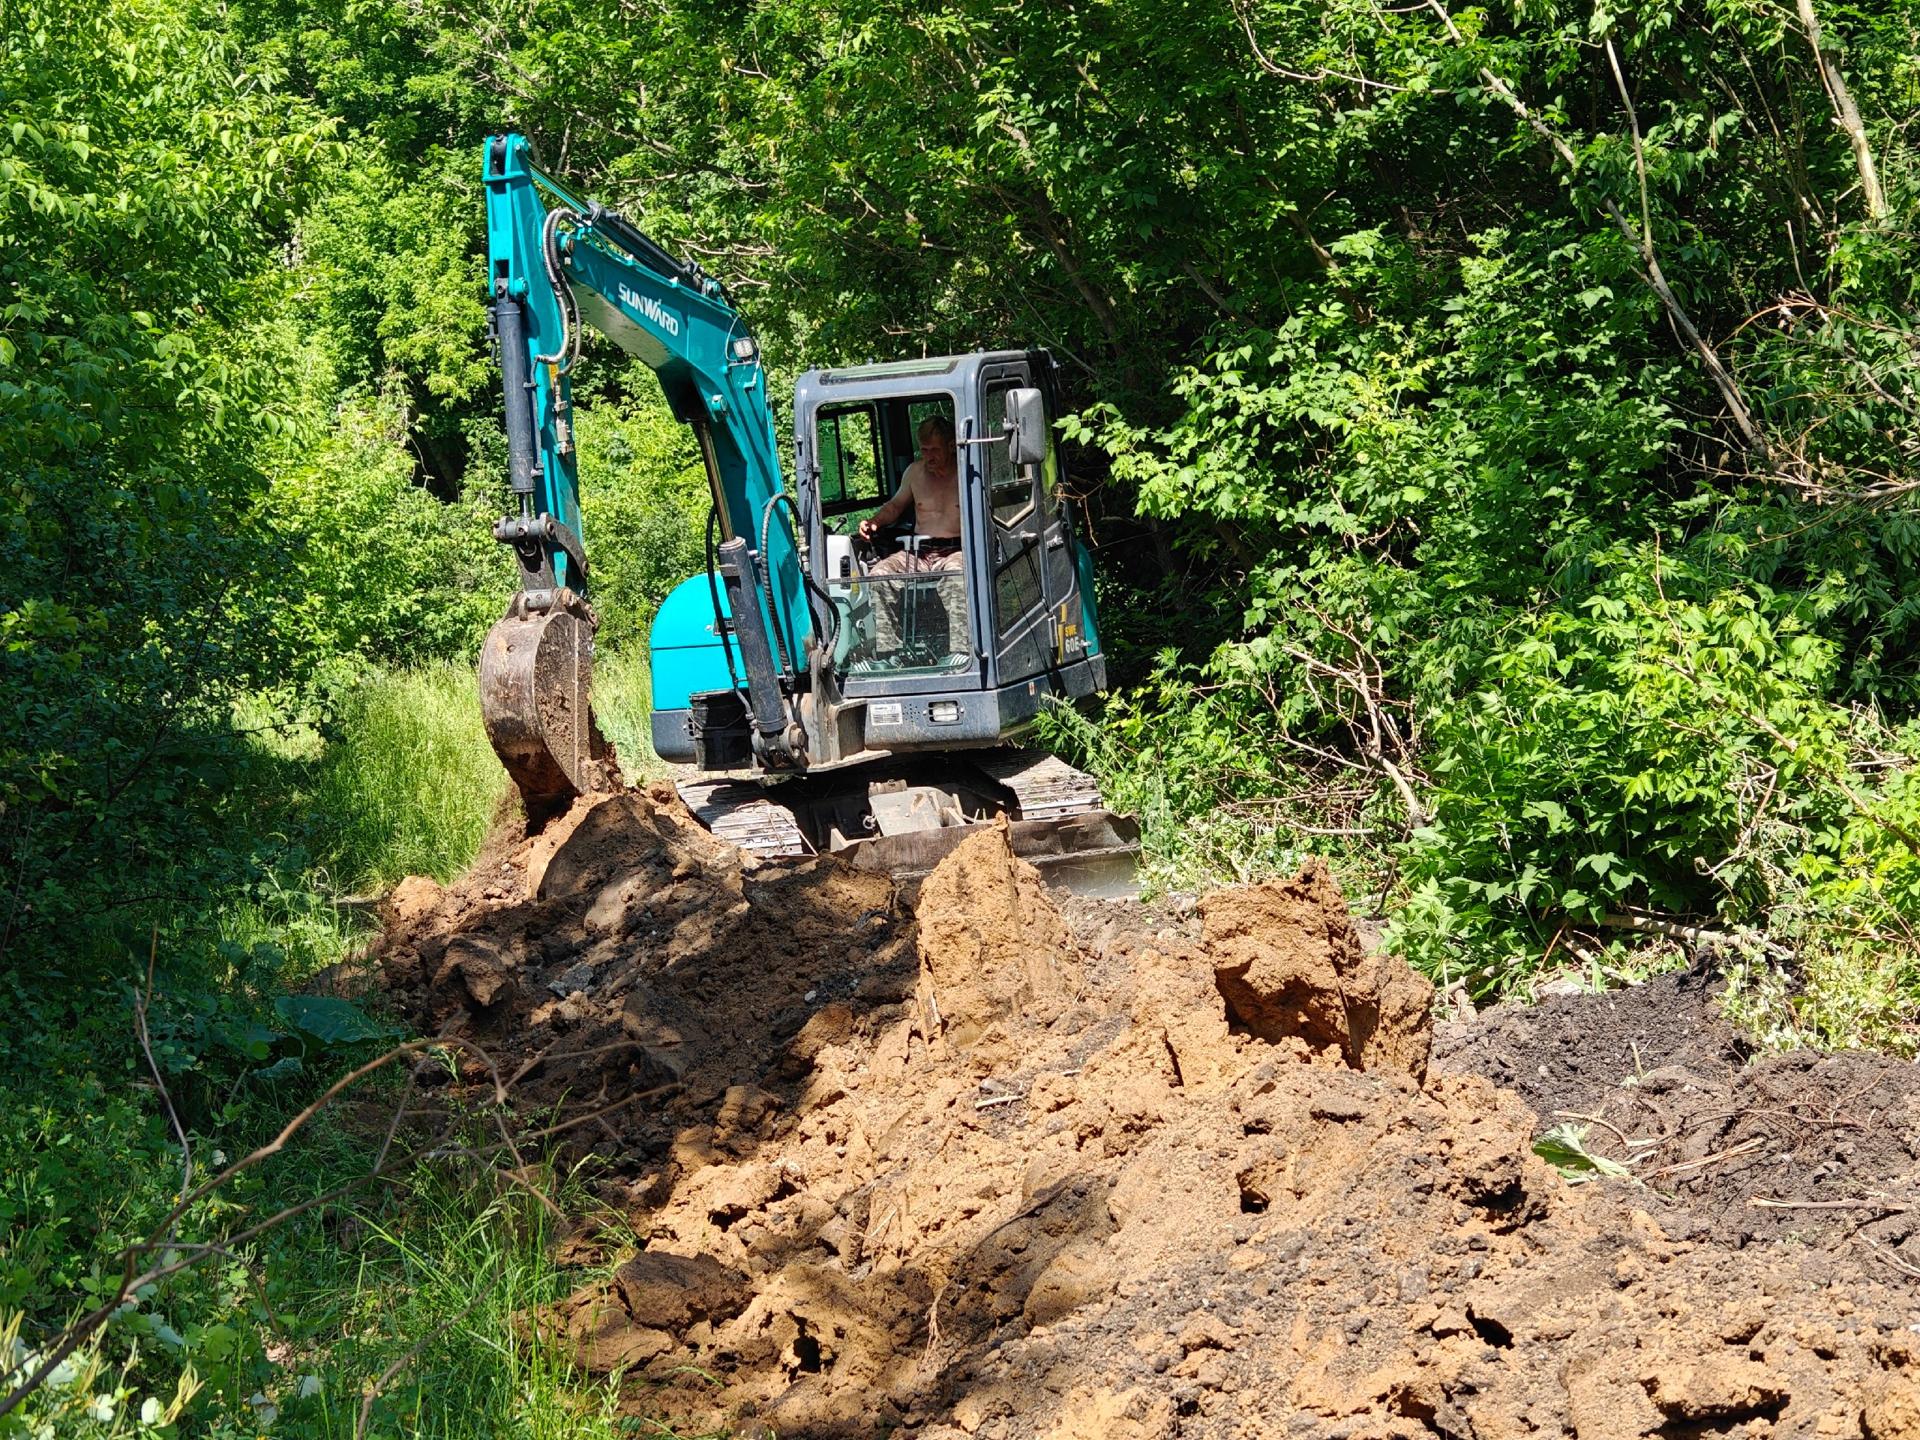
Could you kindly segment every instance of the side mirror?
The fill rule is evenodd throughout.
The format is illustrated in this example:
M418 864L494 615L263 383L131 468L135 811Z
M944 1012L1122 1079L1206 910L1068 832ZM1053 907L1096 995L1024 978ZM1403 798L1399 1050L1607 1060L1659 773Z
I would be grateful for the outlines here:
M1016 388L1007 393L1005 404L1005 431L1009 444L1009 461L1016 466L1043 463L1047 452L1048 430L1042 392L1036 388Z

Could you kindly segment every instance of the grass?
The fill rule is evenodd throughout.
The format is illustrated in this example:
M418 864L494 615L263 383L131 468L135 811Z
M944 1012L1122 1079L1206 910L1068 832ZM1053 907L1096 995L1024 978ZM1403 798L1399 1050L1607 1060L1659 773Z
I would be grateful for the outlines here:
M481 724L477 683L471 666L451 662L370 677L349 695L335 721L333 739L320 758L310 800L318 852L335 885L362 892L382 891L411 873L446 881L469 864L508 794L509 783ZM631 781L642 782L666 773L650 747L650 679L647 653L608 651L597 658L593 706Z
M667 775L668 767L655 756L650 740L651 682L648 651L638 648L626 651L608 651L597 656L594 673L594 710L604 732L619 756L628 782L638 784Z
M292 1222L229 1256L216 1256L145 1295L18 1414L0 1419L0 1435L352 1437L363 1392L379 1381L369 1436L573 1440L617 1435L613 1388L579 1375L516 1319L578 1282L551 1265L543 1213L482 1175L430 1168ZM483 734L472 668L450 663L365 677L322 727L277 724L263 705L236 716L260 759L233 798L249 878L219 897L185 894L155 934L169 977L155 1003L154 1047L202 1168L255 1145L369 1048L310 1051L294 1079L258 1080L289 1048L272 1001L365 941L364 923L332 901L346 890L380 890L410 872L449 878L468 864L507 795L507 781ZM120 1005L89 1011L90 1035L40 1047L56 1064L0 1077L0 1365L47 1342L64 1319L93 1303L120 1247L148 1232L174 1200L182 1158ZM303 1132L284 1154L189 1214L181 1237L208 1240L366 1171L378 1151L397 1082ZM597 704L632 776L661 773L647 742L648 676L645 656L607 654L597 673Z
M321 853L336 884L363 891L383 890L410 873L448 880L472 860L508 790L508 780L487 739L481 721L476 680L470 665L448 663L373 676L349 695L335 723L335 735L320 761L309 803Z
M366 1395L374 1395L365 1435L389 1440L607 1440L618 1433L617 1387L575 1372L566 1353L524 1322L535 1308L561 1297L582 1280L552 1264L545 1213L523 1193L495 1185L484 1173L423 1167L351 1204L309 1213L231 1257L166 1283L137 1302L109 1333L29 1403L19 1435L56 1434L82 1440L193 1435L225 1440L269 1434L289 1440L352 1440ZM268 1184L245 1196L255 1211L292 1203L371 1167L375 1143L347 1127L322 1121L303 1133ZM20 1320L0 1314L0 1334ZM573 1186L554 1185L564 1201Z
M616 1389L574 1372L566 1354L525 1322L535 1308L561 1298L579 1281L551 1263L546 1214L527 1197L477 1175L423 1169L378 1203L363 1204L336 1221L313 1224L296 1255L283 1256L278 1325L287 1351L275 1400L285 1417L275 1434L350 1438L365 1393L378 1385L368 1434L415 1437L511 1436L534 1440L582 1440L614 1434ZM349 1136L332 1150L337 1164L366 1164L361 1144ZM308 1183L318 1188L329 1182L310 1154ZM572 1185L554 1186L566 1198Z

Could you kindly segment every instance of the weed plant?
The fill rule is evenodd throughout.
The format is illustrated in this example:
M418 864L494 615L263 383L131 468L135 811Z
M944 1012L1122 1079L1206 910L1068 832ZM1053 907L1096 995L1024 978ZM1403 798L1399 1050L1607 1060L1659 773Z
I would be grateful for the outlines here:
M668 767L655 756L651 744L651 681L648 651L636 644L622 649L603 650L596 658L594 674L594 711L605 735L614 746L628 783L641 784L668 774Z
M337 737L318 765L309 808L322 837L323 860L335 883L359 891L378 892L410 873L448 880L472 858L507 794L508 781L482 727L474 669L470 664L449 662L413 670L376 674L348 694L335 725Z

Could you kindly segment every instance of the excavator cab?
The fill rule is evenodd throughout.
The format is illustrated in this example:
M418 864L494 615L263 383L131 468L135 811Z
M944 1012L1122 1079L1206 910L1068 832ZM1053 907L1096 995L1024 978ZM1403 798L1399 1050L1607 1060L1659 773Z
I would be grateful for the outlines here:
M1045 350L1014 350L807 371L794 390L795 469L790 490L782 474L757 342L721 284L601 206L576 199L537 167L524 137L498 136L485 145L489 273L504 385L510 474L517 510L494 527L519 560L522 589L487 639L480 666L483 718L532 815L618 783L616 766L590 711L594 616L572 437L570 372L588 324L655 371L673 413L693 430L711 485L706 567L668 595L652 623L652 746L662 759L688 768L680 794L708 828L764 855L834 850L906 878L930 868L973 824L1005 818L1016 850L1042 863L1131 863L1138 831L1102 807L1096 782L1051 756L1013 746L1051 703L1076 701L1105 687L1089 564L1063 500L1064 465L1053 437L1058 408L1054 362ZM927 502L884 529L860 525L893 498L918 463L941 484L912 492Z
M965 548L958 524L959 454L950 398L903 395L822 405L812 430L814 461L811 472L824 562L823 590L833 610L834 666L841 673L867 676L964 673L973 660L971 611L965 573ZM913 508L901 520L867 537L860 529L905 483L912 466L926 464L929 445L940 449L953 483L949 509L929 527Z
M1081 555L1060 497L1064 471L1051 438L1053 365L1046 352L992 352L934 360L812 371L799 380L795 401L798 487L821 527L813 563L843 633L836 646L839 688L849 702L864 702L863 738L867 748L888 750L1005 740L1025 729L1048 700L1076 698L1104 687L1104 670L1082 586ZM959 526L957 537L927 536L910 525L890 540L900 548L894 563L866 549L844 521L892 495L912 462L921 429L945 421L955 444ZM1009 420L1010 396L1038 407L1027 454ZM869 475L880 478L878 490L862 490Z
M819 657L805 705L809 769L865 758L1004 743L1029 728L1046 704L1093 694L1105 686L1087 563L1060 495L1065 472L1052 436L1053 365L1045 351L1003 352L809 371L797 383L795 399L797 510L803 530ZM740 745L705 744L715 694L745 663L729 660L712 610L712 588L695 576L662 608L654 626L654 748L663 758L707 767ZM867 541L858 525L892 497L919 456L922 431L941 422L951 426L956 456L958 536L920 534L917 515ZM1014 423L1025 406L1027 450Z

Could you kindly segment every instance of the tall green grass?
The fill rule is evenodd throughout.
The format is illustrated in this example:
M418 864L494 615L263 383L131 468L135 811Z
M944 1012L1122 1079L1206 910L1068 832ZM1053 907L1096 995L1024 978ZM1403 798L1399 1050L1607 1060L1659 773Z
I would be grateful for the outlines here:
M27 1405L24 1435L352 1437L364 1389L380 1385L369 1435L470 1440L597 1440L617 1434L613 1389L579 1374L523 1323L529 1312L579 1282L553 1265L538 1207L478 1175L431 1166L311 1214L162 1284ZM235 715L258 760L230 798L254 862L228 891L179 895L178 912L153 932L155 950L176 976L154 1006L154 1045L201 1167L246 1152L369 1048L308 1055L298 1074L262 1078L289 1047L273 1001L367 941L365 915L333 902L346 891L382 890L410 872L450 878L469 863L508 796L509 783L484 734L472 666L449 663L362 676L321 723L288 722L264 699ZM52 1336L62 1318L88 1307L97 1276L118 1273L118 1247L143 1234L174 1201L182 1157L159 1107L138 1098L151 1088L144 1060L95 1038L105 1071L0 1086L0 1149L21 1157L0 1178L0 1363ZM263 1216L327 1190L372 1165L400 1077L383 1075L297 1136L281 1156L190 1216L188 1239L215 1238L231 1215ZM608 654L600 665L596 698L632 775L658 773L646 736L649 687L645 658ZM200 1388L174 1413L180 1379ZM80 1045L60 1053L70 1067L87 1059Z
M350 1440L366 1389L386 1376L371 1413L370 1435L415 1437L521 1437L525 1440L597 1440L617 1434L617 1388L576 1372L565 1347L548 1341L531 1322L535 1308L558 1300L583 1280L552 1263L550 1223L528 1196L472 1176L425 1169L414 1174L388 1203L357 1206L346 1225L314 1226L300 1265L288 1267L278 1294L284 1308L318 1333L305 1362L289 1361L278 1393L283 1417L273 1433ZM340 1164L366 1163L351 1141L336 1152ZM323 1183L316 1155L308 1157L316 1188ZM561 1197L579 1205L584 1199L562 1184Z
M319 843L315 847L335 886L364 891L385 889L410 873L449 879L471 861L506 794L509 782L487 739L481 720L476 677L470 665L446 663L405 671L374 674L348 694L335 721L309 797L310 818Z
M668 767L656 757L650 741L651 683L649 653L642 647L630 650L602 652L595 660L593 705L604 734L615 747L628 782L637 784L666 775Z
M411 873L447 880L469 864L508 794L509 782L486 737L481 720L476 677L471 665L450 662L403 671L375 673L349 692L331 728L331 737L319 762L309 804L317 851L335 887L364 892L384 890ZM608 651L595 666L594 709L630 780L640 782L666 773L650 747L650 678L647 653Z
M531 1198L471 1167L461 1174L441 1163L400 1174L390 1186L297 1218L216 1264L169 1280L140 1298L101 1340L79 1352L0 1434L92 1440L275 1437L285 1440L354 1440L366 1395L373 1394L365 1435L385 1440L605 1440L629 1432L617 1416L619 1388L575 1370L567 1346L548 1340L532 1322L536 1309L559 1299L588 1278L553 1263L549 1220ZM299 1135L265 1185L246 1192L257 1213L319 1194L370 1168L373 1146L353 1128L325 1116ZM0 1359L45 1341L0 1304ZM554 1188L571 1209L587 1201L564 1178Z

